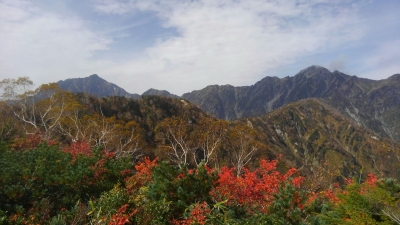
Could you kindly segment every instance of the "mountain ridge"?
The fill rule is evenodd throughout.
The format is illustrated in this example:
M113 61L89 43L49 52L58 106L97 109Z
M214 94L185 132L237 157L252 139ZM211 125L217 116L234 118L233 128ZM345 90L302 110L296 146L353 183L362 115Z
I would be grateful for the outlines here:
M240 87L214 85L205 87L204 89L186 93L181 97L196 104L205 111L218 118L229 120L254 116L261 116L286 104L309 98L318 98L337 109L343 114L357 123L375 131L381 135L400 141L399 123L393 123L390 121L399 121L400 117L400 75L394 75L386 79L376 81L347 75L338 71L331 72L323 67L316 66L312 66L302 70L293 77L278 78L276 77L266 77L257 82L253 85Z
M210 115L221 119L230 120L255 116L261 116L289 103L309 98L318 98L335 108L341 113L356 123L372 130L382 136L392 138L400 143L400 123L392 123L400 120L400 74L395 74L385 79L375 80L348 75L336 70L332 72L323 67L313 65L302 70L294 76L281 78L275 77L265 77L251 86L209 85L202 89L186 93L179 97L164 90L149 89L142 95L155 95L185 99L195 104ZM110 83L95 75L85 78L76 78L58 82L61 88L74 92L87 92L101 97L118 95L138 99L141 95L131 94L114 84ZM69 82L69 86L64 84Z

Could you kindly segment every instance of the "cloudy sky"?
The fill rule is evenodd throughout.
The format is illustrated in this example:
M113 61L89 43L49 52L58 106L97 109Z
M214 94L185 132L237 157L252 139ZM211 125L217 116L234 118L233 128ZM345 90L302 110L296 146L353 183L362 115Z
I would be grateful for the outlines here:
M290 77L310 65L320 65L332 70L338 70L348 74L373 79L382 79L400 72L400 0L177 0L12 0L0 0L0 79L28 76L37 84L52 82L69 78L86 77L94 73L132 93L142 93L150 88L167 90L178 95L213 84L251 85L266 76Z

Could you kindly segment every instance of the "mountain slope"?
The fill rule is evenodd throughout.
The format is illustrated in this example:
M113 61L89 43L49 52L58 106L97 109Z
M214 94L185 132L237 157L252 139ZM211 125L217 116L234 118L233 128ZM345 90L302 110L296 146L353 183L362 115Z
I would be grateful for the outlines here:
M365 175L372 173L393 177L400 178L400 172L398 168L400 152L400 145L392 140L383 138L373 132L358 125L342 115L336 110L325 103L317 99L307 99L298 102L289 104L262 117L253 117L239 120L234 122L245 122L266 136L264 142L268 145L268 150L274 153L274 155L283 154L283 158L288 165L299 167L304 166L304 170L315 175L319 172L329 180L337 180L343 177L359 176L359 172Z
M232 119L263 115L286 104L308 98L320 98L360 125L364 126L374 131L383 136L390 137L397 141L400 141L400 74L394 75L388 79L376 81L347 75L336 71L332 72L322 67L316 66L312 66L301 71L293 77L288 77L280 79L276 77L266 77L255 84L251 86L235 87L227 85L219 86L217 85L209 86L203 89L184 94L182 98L186 99L196 104L205 111L219 118L231 120ZM395 123L392 121L399 121Z
M369 173L373 173L400 179L400 172L398 168L400 161L400 145L391 139L385 138L357 124L326 103L318 99L307 99L288 104L261 117L251 117L232 121L227 129L228 135L222 140L218 155L219 165L230 165L232 159L229 133L239 123L253 127L257 132L256 139L266 145L266 150L263 146L247 166L252 167L257 166L258 158L266 158L274 159L282 155L280 168L285 170L292 167L301 168L301 171L321 185L330 184L333 180L342 181L342 177L364 177ZM159 125L167 118L179 117L190 124L195 125L191 128L201 128L197 122L210 117L206 113L186 100L151 95L142 97L136 100L118 96L98 98L81 94L80 97L87 107L88 112L100 114L109 117L115 117L126 122L135 121L143 128L148 147L144 154L165 157L165 143L156 137L162 136ZM194 138L197 131L189 136Z
M123 89L116 85L112 83L110 83L105 80L101 78L96 74L90 76L85 78L75 78L69 79L62 81L58 81L60 88L69 91L73 93L88 93L94 95L98 97L113 96L122 96L136 99L140 97L139 95L135 94L131 94L127 92Z

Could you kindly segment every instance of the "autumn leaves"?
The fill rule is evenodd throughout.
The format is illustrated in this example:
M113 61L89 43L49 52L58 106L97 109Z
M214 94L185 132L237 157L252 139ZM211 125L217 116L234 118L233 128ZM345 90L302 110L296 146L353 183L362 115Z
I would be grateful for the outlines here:
M174 117L165 119L160 126L160 138L163 144L161 147L165 149L168 156L171 161L179 165L197 165L201 162L208 166L219 167L222 165L230 164L236 168L236 174L241 174L243 169L251 160L256 152L265 147L261 142L257 141L257 132L248 126L243 124L231 125L230 127L228 122L220 120L216 120L211 118L203 118L198 121L186 121L181 118Z
M248 164L253 158L254 154L265 146L257 141L257 133L249 126L242 124L230 124L226 121L214 119L208 116L201 116L194 118L179 116L170 116L150 121L141 122L135 119L135 115L131 115L132 119L121 118L120 113L106 116L103 112L103 104L108 104L108 99L97 99L96 105L87 98L60 89L56 83L42 85L35 90L31 90L33 83L26 77L15 79L6 79L0 82L4 102L1 110L5 112L0 124L5 125L6 119L15 118L14 124L19 124L14 128L25 135L35 135L46 141L56 141L66 145L85 143L96 148L102 147L109 152L113 152L117 158L128 156L138 160L144 155L159 155L178 165L184 165L197 166L202 161L207 165L218 167L229 164L235 167L238 175L242 172L244 166ZM135 113L139 114L143 113L157 117L162 117L162 113L157 109L151 112L145 111ZM146 136L149 132L154 134L154 139L150 139Z

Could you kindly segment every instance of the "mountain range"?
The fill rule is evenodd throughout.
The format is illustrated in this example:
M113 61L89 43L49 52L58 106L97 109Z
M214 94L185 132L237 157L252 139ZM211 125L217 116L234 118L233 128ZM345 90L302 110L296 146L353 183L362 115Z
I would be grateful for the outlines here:
M386 79L380 80L373 80L347 75L338 71L331 71L319 66L311 66L290 77L281 78L273 77L266 77L250 86L235 87L230 85L211 85L202 89L183 94L180 98L185 99L195 104L204 111L217 118L229 120L258 116L262 116L289 103L309 98L317 98L334 108L343 115L357 124L373 131L380 137L386 137L400 142L400 121L400 106L400 74L396 74ZM116 85L108 82L96 75L92 75L86 78L69 79L58 82L61 88L73 92L86 92L100 97L107 96L123 96L136 99L141 96L137 94L130 94ZM176 98L180 97L167 92L154 89L150 89L142 95L156 95Z

